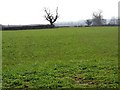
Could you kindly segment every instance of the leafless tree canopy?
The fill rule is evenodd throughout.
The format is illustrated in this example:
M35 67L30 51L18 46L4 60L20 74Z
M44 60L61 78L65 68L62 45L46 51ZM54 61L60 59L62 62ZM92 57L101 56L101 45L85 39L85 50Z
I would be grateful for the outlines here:
M95 25L97 26L105 24L105 20L103 19L102 12L100 9L98 12L94 12L93 15L93 21L92 19L93 25Z
M54 25L54 23L58 18L58 6L56 9L56 15L55 16L50 12L51 11L45 8L44 10L46 14L45 17L46 20L50 22L51 25Z

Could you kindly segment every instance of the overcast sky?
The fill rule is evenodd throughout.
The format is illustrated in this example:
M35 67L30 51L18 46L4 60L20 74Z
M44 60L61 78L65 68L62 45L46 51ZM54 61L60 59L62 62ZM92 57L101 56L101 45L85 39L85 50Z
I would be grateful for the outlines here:
M45 7L50 9L52 11L50 12L55 12L56 7L58 7L59 19L58 18L57 22L61 22L76 21L83 20L87 19L92 18L92 13L98 11L99 9L103 11L103 13L102 13L104 18L109 19L112 17L117 17L118 15L118 1L120 0L0 0L0 24L6 25L10 24L9 25L13 24L11 25L17 24L15 25L28 24L45 24L50 23L45 20L44 15L45 14L44 9Z

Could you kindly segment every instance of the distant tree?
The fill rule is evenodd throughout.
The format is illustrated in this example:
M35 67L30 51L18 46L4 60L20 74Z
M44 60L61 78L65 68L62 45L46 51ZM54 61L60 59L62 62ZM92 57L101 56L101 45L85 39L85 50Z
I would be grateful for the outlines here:
M54 21L55 23L58 18L58 6L56 9L56 15L55 16L50 12L51 11L45 8L44 10L46 14L45 17L46 20L50 22L51 25L54 25Z
M106 19L102 19L102 25L106 25L107 24L107 20Z
M112 17L109 22L108 24L111 25L117 25L118 24L118 20L114 17Z
M92 18L93 25L98 26L104 25L105 21L105 19L103 19L102 12L102 10L97 11L99 12L94 12L93 15L93 20Z
M84 22L89 26L92 24L92 20L88 19Z

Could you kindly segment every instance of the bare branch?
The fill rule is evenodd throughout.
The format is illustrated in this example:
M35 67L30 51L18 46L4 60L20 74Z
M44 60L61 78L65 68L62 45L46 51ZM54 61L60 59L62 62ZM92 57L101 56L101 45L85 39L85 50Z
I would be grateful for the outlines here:
M56 15L58 15L58 6L56 9Z
M46 16L44 16L47 21L50 21L48 17Z

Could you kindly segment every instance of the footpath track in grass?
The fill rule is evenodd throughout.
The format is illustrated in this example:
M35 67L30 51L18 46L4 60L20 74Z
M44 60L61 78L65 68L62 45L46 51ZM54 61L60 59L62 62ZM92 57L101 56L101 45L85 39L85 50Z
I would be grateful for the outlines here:
M91 87L96 88L94 87L103 88L114 88L118 87L118 31L117 27L78 27L74 28L70 27L72 28L60 28L36 30L29 30L7 31L3 31L2 34L2 57L3 61L2 65L3 69L3 88L58 88L82 88Z

